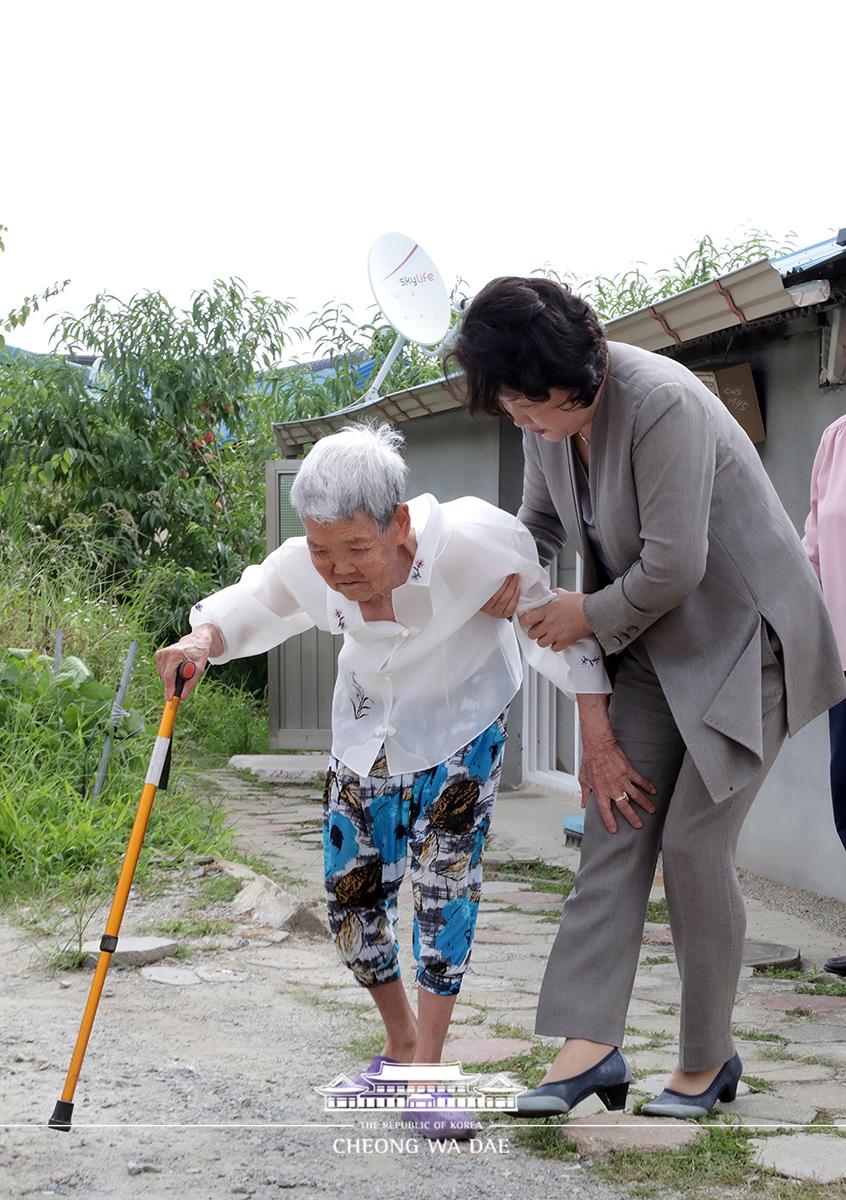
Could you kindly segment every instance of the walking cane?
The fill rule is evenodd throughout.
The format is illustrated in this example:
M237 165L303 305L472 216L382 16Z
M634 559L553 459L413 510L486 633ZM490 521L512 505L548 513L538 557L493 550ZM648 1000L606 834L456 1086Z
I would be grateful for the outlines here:
M172 731L184 684L196 674L196 663L184 659L177 668L174 695L165 705L130 837L105 930L100 942L100 952L62 1094L48 1123L49 1127L65 1131L70 1131L75 1090L112 954L117 946L120 927L155 795L158 789L166 789L170 771Z

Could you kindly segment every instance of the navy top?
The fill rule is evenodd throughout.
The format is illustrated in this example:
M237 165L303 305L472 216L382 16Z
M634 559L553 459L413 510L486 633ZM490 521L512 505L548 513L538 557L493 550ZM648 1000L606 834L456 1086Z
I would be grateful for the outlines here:
M594 554L598 562L604 570L610 581L615 578L604 556L596 530L593 519L592 503L590 493L588 475L580 456L574 446L573 456L576 467L575 476L576 488L579 499L585 532Z

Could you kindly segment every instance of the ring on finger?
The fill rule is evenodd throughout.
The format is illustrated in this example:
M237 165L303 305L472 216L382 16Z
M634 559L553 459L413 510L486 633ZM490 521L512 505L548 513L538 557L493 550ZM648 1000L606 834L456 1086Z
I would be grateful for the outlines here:
M631 798L626 790L618 797L613 797L612 800L615 803L620 803L624 801L630 802Z

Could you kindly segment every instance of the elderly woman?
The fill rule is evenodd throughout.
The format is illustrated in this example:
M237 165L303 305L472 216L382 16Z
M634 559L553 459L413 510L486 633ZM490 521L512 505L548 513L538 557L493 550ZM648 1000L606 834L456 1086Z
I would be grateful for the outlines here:
M508 707L523 678L518 638L530 662L565 691L603 694L610 690L598 644L590 634L560 654L541 647L520 629L479 611L510 574L517 573L521 608L536 607L554 598L531 535L514 517L472 496L443 504L427 493L405 502L406 466L399 452L402 436L386 426L349 428L320 440L304 460L290 495L307 535L289 538L259 564L246 567L240 581L195 604L189 616L193 633L156 654L167 697L173 694L176 666L186 656L203 667L266 651L312 625L343 637L332 714L332 746L323 804L325 886L330 926L338 952L360 986L368 988L385 1023L386 1042L367 1070L378 1071L382 1062L437 1063L471 951L481 890L482 854L500 777ZM418 1016L415 1020L400 975L396 932L398 892L410 847L414 905L413 950L417 962ZM409 1111L426 1136L467 1136L473 1129L464 1112L453 1111L437 1120Z
M731 1018L743 951L745 912L734 863L738 831L785 737L842 699L846 690L831 625L803 547L748 437L721 402L686 368L667 357L607 340L593 310L565 286L542 278L496 278L474 298L463 318L452 355L466 378L453 382L472 413L506 414L523 430L524 484L519 519L530 529L547 564L569 537L583 557L585 593L566 593L520 619L538 645L562 650L593 633L607 656L614 692L581 701L583 804L589 799L577 884L566 901L540 992L535 1031L567 1039L538 1088L519 1098L518 1109L527 1115L560 1114L592 1091L622 1089L629 1071L620 1051L659 846L682 993L678 1062L662 1094L644 1107L646 1114L696 1118L735 1094L742 1067L731 1036ZM630 763L656 784L656 812L641 822L632 808L641 787ZM506 582L486 611L509 615L514 601Z

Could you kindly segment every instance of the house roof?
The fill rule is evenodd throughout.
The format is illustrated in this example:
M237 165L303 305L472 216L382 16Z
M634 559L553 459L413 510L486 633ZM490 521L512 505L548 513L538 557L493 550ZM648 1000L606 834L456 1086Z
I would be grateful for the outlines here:
M406 1082L420 1080L425 1082L435 1078L440 1082L473 1082L479 1078L479 1074L465 1074L460 1062L442 1063L436 1065L428 1064L389 1063L382 1061L377 1072L363 1072L363 1077L375 1083L382 1082Z
M317 1086L315 1090L324 1095L358 1095L368 1090L367 1086L357 1084L351 1080L345 1074L339 1074L328 1084Z
M758 321L826 301L830 293L830 276L846 269L846 228L835 237L787 255L759 261L605 323L607 338L654 351L670 348L733 326L748 326ZM378 415L395 424L459 407L441 379L367 402L354 404L320 417L273 423L273 433L284 457L299 457L305 447L357 417ZM814 278L822 280L821 287L810 288L807 281Z

